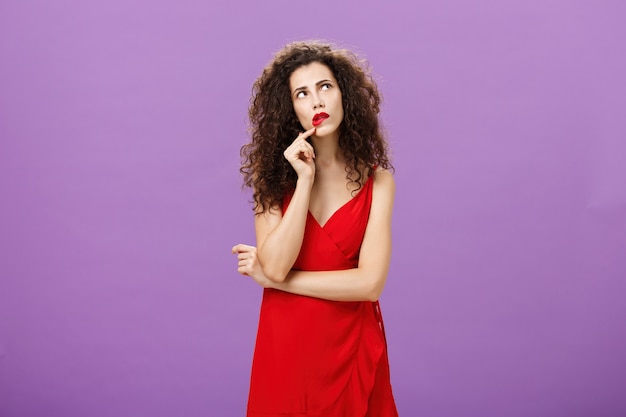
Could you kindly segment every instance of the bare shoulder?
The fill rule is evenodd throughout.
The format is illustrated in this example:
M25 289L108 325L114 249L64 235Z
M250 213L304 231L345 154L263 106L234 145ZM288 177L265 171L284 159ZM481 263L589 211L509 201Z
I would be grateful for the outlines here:
M380 190L384 190L393 194L395 187L395 181L392 172L386 169L377 168L374 173L374 185L376 189Z
M384 213L384 216L390 216L394 205L395 189L395 181L392 173L388 170L378 168L374 173L374 180L372 194L372 211L375 213Z

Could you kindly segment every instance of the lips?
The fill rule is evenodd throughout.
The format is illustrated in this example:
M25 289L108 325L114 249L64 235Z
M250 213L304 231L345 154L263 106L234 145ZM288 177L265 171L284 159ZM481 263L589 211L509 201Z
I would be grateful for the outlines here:
M312 120L312 123L314 127L315 127L319 126L322 122L328 118L329 118L329 115L327 113L323 112L320 113L316 114L315 114Z

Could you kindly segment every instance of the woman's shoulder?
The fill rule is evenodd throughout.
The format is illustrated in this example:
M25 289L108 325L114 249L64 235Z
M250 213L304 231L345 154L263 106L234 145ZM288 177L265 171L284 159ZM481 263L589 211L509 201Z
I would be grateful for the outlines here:
M395 182L392 171L384 168L376 168L372 173L370 179L372 182L371 188L372 196L372 200L371 213L378 213L383 216L391 216L392 211L395 198Z
M395 181L392 172L387 169L378 167L372 170L370 181L372 181L372 186L373 200L376 201L393 201L395 193Z
M391 170L379 167L374 167L371 174L375 183L380 184L384 184L393 186L395 183L392 171Z

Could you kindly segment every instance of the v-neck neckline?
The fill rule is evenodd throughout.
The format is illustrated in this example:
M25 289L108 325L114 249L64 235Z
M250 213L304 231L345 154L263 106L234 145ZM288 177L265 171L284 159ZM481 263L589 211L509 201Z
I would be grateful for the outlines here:
M368 178L361 188L354 197L351 198L334 211L329 218L325 221L323 225L317 220L310 210L311 209L307 210L308 216L310 216L317 225L323 230L334 218L340 212L351 203L355 201L362 193L369 184L368 183L373 179L373 174L368 177Z

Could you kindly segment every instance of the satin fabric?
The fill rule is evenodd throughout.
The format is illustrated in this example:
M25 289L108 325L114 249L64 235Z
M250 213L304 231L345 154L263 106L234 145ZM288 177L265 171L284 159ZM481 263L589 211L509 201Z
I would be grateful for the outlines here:
M338 302L297 295L273 289L264 289L256 343L253 360L247 417L288 417L292 416L347 417L396 417L397 413L390 385L385 333L378 302ZM370 176L357 195L336 211L322 227L308 212L302 247L293 269L315 271L342 270L357 267L360 248L368 220L372 198L373 176ZM287 196L283 204L283 212L287 211L291 196Z

